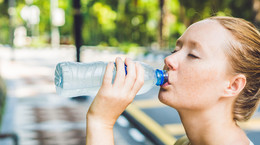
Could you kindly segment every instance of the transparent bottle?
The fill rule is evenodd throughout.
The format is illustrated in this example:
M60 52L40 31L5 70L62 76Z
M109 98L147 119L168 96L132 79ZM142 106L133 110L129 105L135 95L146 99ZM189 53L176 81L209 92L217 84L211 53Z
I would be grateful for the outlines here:
M71 62L63 62L59 63L56 65L55 76L55 80L56 92L61 96L68 97L81 96L85 95L92 96L96 95L99 89L102 84L104 74L106 69L107 64L106 62L102 62L98 61L100 62L85 63ZM138 95L145 93L150 90L153 86L157 85L158 86L162 85L166 82L168 81L168 75L166 71L157 69L155 70L150 66L144 63L140 62L139 62L143 67L145 72L144 77L144 84L137 94ZM116 73L116 68L114 68L113 75L113 80L114 80Z

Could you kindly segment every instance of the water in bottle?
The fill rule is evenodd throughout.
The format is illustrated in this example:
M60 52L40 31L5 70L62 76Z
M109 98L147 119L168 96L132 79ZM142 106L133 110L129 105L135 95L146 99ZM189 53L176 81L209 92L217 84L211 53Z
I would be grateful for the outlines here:
M67 62L63 62L59 63L56 65L55 76L55 80L56 92L61 96L69 97L80 96L84 95L93 96L97 93L99 89L102 84L104 74L106 69L107 64L106 62L102 62L98 61L100 62L85 63ZM144 84L137 94L138 95L145 93L150 90L153 86L157 85L158 86L162 85L166 82L168 81L168 75L166 71L157 69L155 70L150 66L144 63L140 62L139 62L143 67L145 72L144 77ZM114 68L113 75L113 80L114 80L116 73L116 68Z

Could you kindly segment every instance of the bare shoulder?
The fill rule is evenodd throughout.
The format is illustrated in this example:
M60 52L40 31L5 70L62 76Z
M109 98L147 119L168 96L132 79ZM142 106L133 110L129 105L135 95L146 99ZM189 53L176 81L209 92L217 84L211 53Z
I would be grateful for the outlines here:
M236 140L231 141L228 145L230 144L231 145L235 144L236 145L254 145L248 138L244 139L245 138L241 138Z

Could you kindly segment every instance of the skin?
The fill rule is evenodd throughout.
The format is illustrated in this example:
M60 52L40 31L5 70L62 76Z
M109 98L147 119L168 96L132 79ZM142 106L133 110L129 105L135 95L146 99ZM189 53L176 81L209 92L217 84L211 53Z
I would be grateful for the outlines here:
M176 44L176 48L173 54L165 58L165 65L164 69L168 70L169 78L169 82L162 86L159 93L159 100L163 103L174 108L178 111L188 137L192 145L249 145L249 140L243 131L239 127L233 119L232 108L235 99L244 87L246 83L245 75L232 73L231 67L229 64L224 50L228 42L233 40L233 36L217 22L210 20L203 20L190 26L178 40ZM106 144L114 144L113 137L113 127L118 117L132 101L136 94L143 84L143 78L144 72L140 65L133 63L128 57L125 61L129 73L125 77L123 61L119 58L116 59L117 71L115 82L112 86L112 74L113 64L109 64L106 71L103 84L92 104L87 114L87 145Z
M114 145L113 132L113 127L117 119L120 115L133 100L137 93L143 85L144 81L144 71L140 64L136 63L136 64L130 59L126 57L125 63L127 66L127 75L125 75L124 63L120 58L116 58L116 64L117 70L115 80L113 85L112 80L114 64L112 62L107 65L106 71L103 79L103 83L100 89L92 103L87 114L87 145L103 145L101 144L109 145Z
M225 46L228 40L232 39L232 35L217 22L209 20L205 20L194 24L188 28L184 34L179 38L176 44L176 51L165 59L165 69L168 70L169 76L169 83L165 85L160 89L159 96L159 100L163 103L175 108L179 113L187 135L192 144L197 145L229 145L233 144L240 145L248 145L249 143L248 139L242 130L237 125L233 118L232 110L234 100L244 87L246 82L245 76L241 74L234 75L230 70L231 66L228 64L228 60L224 52Z

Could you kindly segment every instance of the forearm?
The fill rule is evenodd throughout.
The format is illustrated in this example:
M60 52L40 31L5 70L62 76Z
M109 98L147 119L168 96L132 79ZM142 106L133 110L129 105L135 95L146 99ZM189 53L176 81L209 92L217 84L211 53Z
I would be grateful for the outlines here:
M113 128L112 126L107 126L96 120L87 119L87 126L86 133L87 131L86 141L86 145L114 145Z

